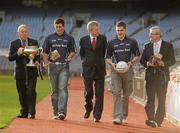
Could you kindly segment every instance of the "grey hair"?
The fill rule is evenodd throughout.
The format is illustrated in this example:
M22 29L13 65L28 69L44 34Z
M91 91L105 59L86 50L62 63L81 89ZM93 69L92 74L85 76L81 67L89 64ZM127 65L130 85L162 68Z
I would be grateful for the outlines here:
M157 31L160 35L162 38L163 33L160 27L158 26L154 26L149 29L150 34L152 31Z
M23 28L23 27L28 29L28 26L24 24L22 24L18 26L17 31L18 32L20 32L20 29Z
M99 23L96 21L89 21L87 25L87 31L89 32L93 29L91 28L95 26L99 27Z

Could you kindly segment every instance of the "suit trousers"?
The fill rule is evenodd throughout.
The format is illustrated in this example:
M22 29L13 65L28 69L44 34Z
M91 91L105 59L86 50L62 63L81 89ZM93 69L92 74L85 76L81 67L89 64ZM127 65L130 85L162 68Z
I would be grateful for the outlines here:
M145 108L146 113L148 118L148 120L154 120L159 124L161 125L163 121L163 119L165 115L165 104L167 89L167 82L162 82L161 79L157 78L159 77L157 76L155 77L153 78L155 79L150 80L146 80L146 88L147 98L147 102ZM157 109L155 112L155 97L157 94L157 98L158 102Z
M26 85L26 80L22 79L16 79L16 87L18 92L20 105L21 105L20 113L25 116L28 116L28 114L35 115L36 112L35 108L36 102L36 89L35 91L37 79L38 78L34 77L32 78L28 78L28 82Z
M85 108L87 112L91 112L93 110L93 114L94 118L99 119L101 118L102 113L103 109L104 93L104 85L105 79L104 77L102 78L84 78L84 82L85 88L84 92L85 100ZM93 107L93 103L92 101L94 93L93 88L93 82L94 82L95 98L95 103L94 110Z

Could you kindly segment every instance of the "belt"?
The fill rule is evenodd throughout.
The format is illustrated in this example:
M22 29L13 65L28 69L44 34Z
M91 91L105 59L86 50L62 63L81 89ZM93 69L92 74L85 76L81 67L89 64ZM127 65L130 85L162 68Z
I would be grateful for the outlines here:
M54 63L54 64L59 65L64 65L68 63L55 62Z

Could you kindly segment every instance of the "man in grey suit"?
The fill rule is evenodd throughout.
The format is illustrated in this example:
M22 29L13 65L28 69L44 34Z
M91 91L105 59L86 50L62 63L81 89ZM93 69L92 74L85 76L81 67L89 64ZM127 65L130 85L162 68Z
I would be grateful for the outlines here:
M103 109L104 89L105 74L106 76L105 65L105 60L104 58L107 45L107 41L105 36L101 35L99 32L99 23L95 21L90 21L87 25L87 29L89 33L90 34L85 36L80 39L80 54L82 61L83 74L85 90L84 89L85 103L85 108L86 110L84 116L85 119L89 118L91 112L93 109L93 113L94 121L98 123L101 118L101 116ZM93 107L93 101L92 103L93 95L93 86L94 84L95 92L95 101L94 110Z
M147 102L145 108L148 120L145 121L145 122L147 126L156 127L160 127L163 121L163 119L165 115L165 102L167 89L167 85L170 78L169 75L169 66L171 66L175 63L175 59L173 46L172 44L161 39L162 35L162 33L160 27L156 26L150 28L150 33L149 31L150 38L150 42L146 44L145 44L140 62L146 69L146 71L145 78L146 82ZM155 111L155 104L154 106L155 98L155 94L157 94L158 104L157 111Z

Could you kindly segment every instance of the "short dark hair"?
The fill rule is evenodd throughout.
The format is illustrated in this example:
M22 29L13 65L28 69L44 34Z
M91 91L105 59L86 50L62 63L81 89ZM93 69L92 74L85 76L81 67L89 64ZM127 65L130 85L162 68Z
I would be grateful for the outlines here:
M64 27L65 21L64 23L64 19L60 18L58 18L54 20L54 24L62 24Z
M116 27L124 27L122 28L126 29L126 23L122 21L120 21L116 23Z

